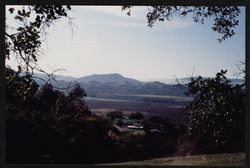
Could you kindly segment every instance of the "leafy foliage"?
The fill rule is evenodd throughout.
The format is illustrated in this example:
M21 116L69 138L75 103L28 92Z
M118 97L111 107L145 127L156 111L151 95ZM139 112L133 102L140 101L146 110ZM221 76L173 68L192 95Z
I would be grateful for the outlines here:
M33 73L33 69L43 72L39 67L37 63L40 50L41 44L43 40L42 37L47 34L47 28L50 27L53 22L63 17L67 17L69 18L67 12L72 9L70 6L54 5L30 5L26 6L23 6L23 8L18 10L14 8L9 8L10 16L13 15L14 19L17 21L18 25L17 27L13 27L9 25L6 25L5 40L5 50L6 58L10 60L10 56L16 56L19 64L20 70L30 71Z
M188 84L189 90L188 94L194 95L194 99L190 106L190 117L188 127L188 132L191 136L196 138L200 144L201 152L219 152L228 150L231 151L243 150L244 142L244 126L245 104L245 94L244 89L242 85L232 85L230 81L225 77L226 71L221 70L221 72L217 73L215 78L211 78L203 79L200 75L197 79L192 78L190 83Z
M111 118L111 120L114 120L116 118L123 118L124 117L124 113L121 111L110 111L112 112L108 112L107 115L107 116Z
M89 110L82 97L87 95L85 91L77 85L67 95L55 89L51 85L47 84L39 88L37 84L32 79L10 69L6 68L6 78L10 78L6 84L6 109L7 119L6 123L7 133L7 160L16 162L20 161L43 161L43 155L49 155L53 158L46 158L50 160L62 160L67 154L67 152L61 150L72 150L72 146L68 141L73 138L78 138L87 134L78 134L85 129L92 129L89 134L92 133L92 130L98 132L98 136L106 137L99 133L92 124L92 128L89 128L83 124L86 119L90 117L91 113ZM96 123L99 124L99 128L106 130L105 122L95 119ZM23 94L21 87L30 88ZM22 150L19 152L14 152L17 150Z
M152 155L159 154L172 154L176 149L177 141L179 136L183 133L183 129L174 124L169 120L168 119L164 119L158 116L153 116L143 120L143 125L145 129L144 147L146 151L143 151Z
M30 78L30 75L26 74L27 75L21 75L19 71L17 72L9 68L6 68L6 96L7 100L13 102L15 101L19 103L24 100L28 97L32 95L38 90L38 86L35 81Z
M129 119L135 119L140 120L144 119L144 115L142 113L138 112L134 113L132 113L129 115Z
M221 42L226 39L232 37L235 33L234 29L238 26L239 22L238 18L240 11L239 7L235 6L151 6L153 7L147 9L149 9L149 11L147 15L148 26L151 27L156 23L154 22L167 20L170 21L174 19L174 17L184 17L188 15L192 15L194 22L196 22L204 24L204 20L211 17L214 19L214 24L213 22L212 30L216 32L221 35L221 37L217 39L220 43ZM123 6L122 9L124 10L128 10L127 14L130 15L132 6Z

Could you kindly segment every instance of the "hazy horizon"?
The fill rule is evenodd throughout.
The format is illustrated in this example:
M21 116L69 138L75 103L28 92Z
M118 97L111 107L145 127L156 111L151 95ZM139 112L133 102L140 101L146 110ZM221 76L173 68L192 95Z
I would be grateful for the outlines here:
M65 71L58 71L57 75L80 77L95 74L107 74L116 72L126 77L142 80L157 79L165 79L182 78L200 75L209 77L213 77L222 69L228 69L227 77L232 78L237 78L234 73L238 72L237 64L241 61L245 61L245 8L241 7L241 13L239 17L239 25L235 30L236 34L231 38L227 39L220 44L216 39L221 36L211 30L212 23L211 19L206 20L204 25L193 22L192 18L188 17L183 19L176 18L172 21L158 22L151 28L148 27L146 20L147 7L139 6L132 8L131 16L127 16L126 13L121 11L121 6L72 6L72 11L68 14L73 17L73 34L67 20L63 20L57 23L49 29L49 35L47 39L43 44L43 55L40 55L38 63L45 71L50 72L56 69L65 69ZM6 64L13 68L17 66L13 56L10 61L6 60ZM243 78L241 74L238 78Z
M63 77L73 78L77 79L90 76L95 75L105 75L118 74L122 76L123 77L137 80L143 82L150 82L157 81L165 83L176 83L178 79L179 80L182 80L186 78L190 78L191 76L182 77L178 77L178 76L170 78L135 78L118 73L114 72L112 73L107 73L93 74L89 74L77 77L73 76L65 75L58 75L60 78L60 76ZM244 78L228 78L230 79L234 79L245 80ZM205 78L210 77L215 77L213 76L201 76ZM192 76L193 77L198 77L196 76ZM39 74L41 74L40 72Z

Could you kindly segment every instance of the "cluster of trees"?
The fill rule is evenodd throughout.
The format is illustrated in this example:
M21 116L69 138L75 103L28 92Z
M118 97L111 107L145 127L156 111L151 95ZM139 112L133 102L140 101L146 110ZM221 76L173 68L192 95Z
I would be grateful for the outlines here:
M165 154L170 151L170 143L176 142L178 135L176 131L173 131L175 127L168 122L158 117L154 117L151 119L145 119L143 125L149 130L151 126L159 126L163 125L165 131L161 133L153 133L147 130L145 135L125 134L119 135L115 133L113 124L111 120L100 118L92 114L85 103L82 97L86 96L86 92L76 84L67 94L58 90L47 84L39 87L33 80L27 81L26 76L6 67L6 78L13 78L6 85L6 112L7 116L6 125L6 153L7 163L95 163L121 161L133 159L140 159L161 154ZM143 115L139 113L135 113L128 116L132 119L144 119ZM121 111L114 113L110 113L110 117L122 117ZM21 87L24 86L28 89L23 94Z
M130 114L129 119L141 119L144 127L145 135L137 135L132 133L120 134L115 132L114 126L112 120L101 118L94 115L90 111L82 98L87 94L79 85L75 85L68 93L58 91L48 84L39 87L34 81L21 74L6 67L6 78L11 78L6 85L6 109L7 119L6 124L7 132L6 136L7 162L54 162L67 163L71 162L92 163L123 161L133 159L143 159L160 155L212 153L227 152L235 152L244 151L244 133L245 95L244 86L238 85L233 85L225 76L226 71L222 71L217 74L215 78L208 78L204 79L200 77L194 79L188 84L189 94L193 95L194 99L189 106L190 110L188 126L178 125L170 121L157 117L144 118L142 114L138 113ZM108 114L111 118L123 117L122 112L119 111ZM160 130L159 132L151 132L152 128ZM24 86L26 90L22 89Z
M10 78L6 84L6 104L5 106L7 118L6 124L7 132L6 136L7 160L10 161L14 160L17 161L29 161L42 159L42 157L48 155L53 156L61 151L63 147L58 144L65 144L64 148L67 148L67 141L78 137L79 132L85 127L83 122L85 118L89 118L91 114L86 104L81 98L86 95L85 91L77 85L67 94L65 94L55 89L49 84L39 87L33 80L14 71L6 67L6 78Z

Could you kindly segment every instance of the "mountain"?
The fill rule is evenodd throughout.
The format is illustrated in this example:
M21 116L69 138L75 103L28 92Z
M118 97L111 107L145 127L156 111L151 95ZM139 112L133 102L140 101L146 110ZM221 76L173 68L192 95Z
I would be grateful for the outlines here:
M74 81L81 83L81 82L86 83L92 83L94 82L103 84L108 83L112 84L111 83L120 85L128 83L130 84L137 85L141 84L142 82L139 81L134 79L128 78L116 73L111 73L113 74L96 74L83 77L77 79Z
M62 87L64 88L68 86L70 82L71 82L77 79L76 77L66 76L58 75L54 75L55 80L51 79L48 82L48 78L49 79L47 75L42 73L34 73L33 75L33 79L40 85L46 84L45 83L46 80L47 82L52 84L53 86Z
M191 77L187 77L185 78L181 78L173 79L175 78L169 79L165 78L167 79L161 78L163 79L158 79L146 80L147 81L157 81L167 84L171 84L175 85L179 83L180 84L184 85L190 82L191 81ZM237 84L241 84L245 83L245 80L243 79L237 79L231 78L233 79L230 79L232 83L232 84L236 85ZM202 77L205 79L208 77ZM195 76L194 78L196 78Z
M69 76L57 75L55 75L57 81L66 82L72 82L87 83L91 83L110 84L119 84L117 85L125 84L140 85L148 83L149 84L160 85L164 84L171 85L177 85L178 83L184 85L191 81L191 77L172 79L155 79L157 78L153 79L149 80L149 79L144 82L134 79L125 77L117 73L112 73L110 74L95 74L78 78ZM245 83L245 80L243 79L230 79L233 84L241 84ZM40 73L35 73L34 76L42 79L47 80L47 75ZM39 81L39 79L37 80L36 78L34 79L38 81Z
M96 74L79 78L74 81L79 83L87 92L89 96L95 96L97 97L106 95L123 94L148 94L167 95L180 96L184 96L186 91L187 91L187 87L183 85L179 85L176 87L177 85L169 85L158 81L148 82L142 82L134 79L128 78L116 73L112 73L114 74Z
M231 79L231 82L236 85L237 84L239 84L240 85L245 83L245 80L243 79Z
M239 84L240 85L245 83L245 80L243 79L229 79L233 85ZM191 77L187 77L189 78L182 78L178 79L178 80L180 84L186 84L190 82L191 81ZM207 77L202 77L205 79L207 79ZM194 78L196 78L195 76Z
M56 80L59 80L70 81L68 82L76 80L78 78L69 76L56 75Z
M167 84L159 81L143 82L130 78L128 78L116 73L111 74L96 74L83 77L79 78L60 76L56 76L57 81L51 80L50 79L50 83L58 88L67 88L74 85L75 83L79 83L81 87L85 89L89 96L97 97L101 97L109 95L120 94L149 94L158 95L181 96L185 96L185 92L187 92L187 88L186 84L190 81L190 78L179 78L175 83ZM245 81L241 79L231 79L233 84L241 84ZM42 74L34 74L38 77L46 80L46 75ZM45 83L43 81L35 78L35 79L40 85Z
M185 83L186 83L186 80L188 79L184 78L177 78L179 79L171 78L149 78L147 79L142 79L142 81L146 82L157 81L167 84L174 84L172 85L178 84L178 80L180 84Z

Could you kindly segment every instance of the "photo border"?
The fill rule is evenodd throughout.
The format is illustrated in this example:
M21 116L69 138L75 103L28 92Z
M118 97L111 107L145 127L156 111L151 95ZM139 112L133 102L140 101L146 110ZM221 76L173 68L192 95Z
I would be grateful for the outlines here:
M249 8L247 1L237 0L232 1L226 0L221 1L209 0L211 1L205 0L156 0L152 1L140 0L128 0L124 1L118 0L60 0L62 1L54 0L47 1L31 0L7 0L3 1L0 1L0 21L1 26L0 37L1 37L0 44L0 48L3 48L0 52L0 101L0 138L0 166L3 167L66 167L99 167L99 165L87 164L6 164L5 161L5 116L4 106L5 102L5 79L4 75L5 69L5 54L4 50L5 46L5 5L17 5L40 4L54 4L77 5L144 5L181 5L185 6L186 5L190 6L197 5L205 5L203 6L212 5L228 5L245 6L246 15L245 42L246 42L245 49L246 86L246 94L247 99L246 104L246 114L245 119L246 123L245 132L245 143L246 163L245 167L248 167L250 158L249 154L250 150L250 134L246 134L250 131L250 116L248 112L250 111L250 106L249 102L250 92L249 88L250 80L250 71L249 73L250 61L249 52L250 46L249 39L246 37L250 37L250 29L248 25L250 23ZM136 166L107 166L110 167L138 167ZM229 167L227 166L204 166L207 167ZM175 166L153 166L156 167L177 167ZM180 167L198 167L196 166L177 166ZM152 167L150 166L138 166L141 167ZM100 167L106 167L105 165Z

